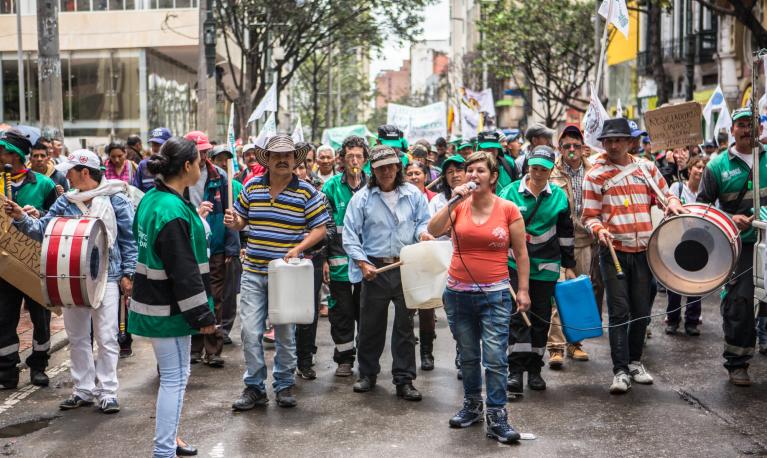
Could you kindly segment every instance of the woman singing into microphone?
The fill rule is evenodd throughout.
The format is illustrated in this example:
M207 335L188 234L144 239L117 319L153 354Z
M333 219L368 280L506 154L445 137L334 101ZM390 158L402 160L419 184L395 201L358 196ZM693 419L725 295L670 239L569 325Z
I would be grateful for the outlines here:
M487 436L504 443L517 441L521 437L507 422L505 383L508 371L506 351L508 346L509 321L513 312L507 264L508 251L511 247L518 265L519 283L517 302L519 311L526 311L530 305L528 290L529 265L522 216L517 206L494 195L499 172L497 163L490 153L479 152L471 154L465 164L467 183L454 188L453 193L460 198L451 202L434 215L427 228L432 235L439 236L451 231L454 248L444 300L449 320L453 323L452 330L460 350L464 389L464 406L449 422L450 426L461 428L482 421L483 409L480 363L480 355L485 371L487 399L486 430Z

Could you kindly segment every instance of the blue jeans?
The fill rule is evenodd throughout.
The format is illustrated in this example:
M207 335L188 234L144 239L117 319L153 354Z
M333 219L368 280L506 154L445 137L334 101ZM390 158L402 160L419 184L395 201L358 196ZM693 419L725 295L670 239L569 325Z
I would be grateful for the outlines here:
M264 393L267 371L262 340L265 329L268 312L268 276L246 272L242 276L240 314L242 331L241 333L246 369L243 379L246 386L253 387ZM295 372L297 361L295 338L295 324L275 325L275 353L273 369L273 386L275 393L295 385Z
M482 380L480 366L480 355L484 366L487 397L486 404L487 408L498 408L506 406L506 382L508 375L507 351L508 347L509 326L512 310L511 296L508 290L483 293L461 292L447 289L444 295L445 310L455 339L458 344L463 375L464 397L468 399L482 400Z
M157 458L176 457L176 439L186 387L190 372L190 358L191 336L169 338L152 338L151 340L156 359L159 365L160 383L156 404L156 422L153 457Z
M758 340L758 344L763 347L767 346L767 317L759 316L758 315L756 323L756 331Z

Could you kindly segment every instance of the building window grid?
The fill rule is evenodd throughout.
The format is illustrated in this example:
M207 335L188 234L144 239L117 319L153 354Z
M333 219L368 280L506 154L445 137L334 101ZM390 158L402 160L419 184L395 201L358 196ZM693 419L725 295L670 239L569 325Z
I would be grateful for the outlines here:
M59 6L62 13L73 12L112 11L138 10L159 9L194 8L198 7L198 0L86 0L87 9L82 7L81 2L73 0L60 0ZM15 0L0 0L0 14L11 14L15 13Z

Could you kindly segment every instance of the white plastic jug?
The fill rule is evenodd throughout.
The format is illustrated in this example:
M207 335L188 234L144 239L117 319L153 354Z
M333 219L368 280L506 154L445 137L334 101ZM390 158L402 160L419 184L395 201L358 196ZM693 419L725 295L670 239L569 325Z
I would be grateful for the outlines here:
M442 303L442 296L446 288L447 272L452 256L453 249L451 241L427 241L403 247L400 253L400 260L403 264L400 269L402 285L406 306L410 309L428 309L440 307Z
M291 258L288 263L281 259L272 260L268 265L268 314L270 322L277 325L286 324L312 324L314 317L314 268L312 262L307 259Z

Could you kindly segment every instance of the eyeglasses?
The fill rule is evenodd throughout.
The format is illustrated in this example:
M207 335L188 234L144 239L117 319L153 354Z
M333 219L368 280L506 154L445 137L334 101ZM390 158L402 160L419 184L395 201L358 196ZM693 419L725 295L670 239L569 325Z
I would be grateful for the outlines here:
M559 146L564 150L568 150L572 149L577 151L582 149L582 145L576 144L564 144Z

